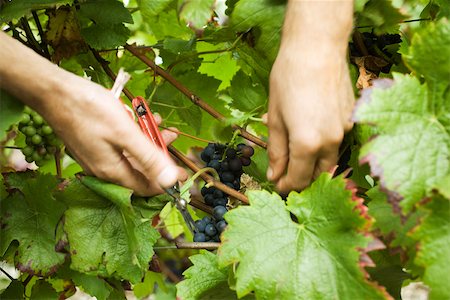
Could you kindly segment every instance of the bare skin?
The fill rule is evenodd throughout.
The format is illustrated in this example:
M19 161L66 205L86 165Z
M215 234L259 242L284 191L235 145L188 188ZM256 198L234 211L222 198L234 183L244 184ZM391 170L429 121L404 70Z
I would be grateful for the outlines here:
M347 45L352 26L353 8L353 1L316 1L290 0L286 13L280 50L272 69L270 79L270 98L268 115L269 137L268 148L270 163L267 175L269 179L275 182L278 190L283 193L304 188L322 172L328 171L336 165L338 157L338 149L345 133L353 127L350 119L354 101L354 97L348 70L346 58Z
M132 189L138 194L147 196L163 193L162 187L169 187L177 181L186 179L187 174L145 137L136 123L131 119L118 100L114 98L111 92L97 84L59 68L2 32L0 32L0 86L34 109L44 117L62 139L70 151L86 172L107 180ZM166 130L163 134L167 142L173 141L177 135Z

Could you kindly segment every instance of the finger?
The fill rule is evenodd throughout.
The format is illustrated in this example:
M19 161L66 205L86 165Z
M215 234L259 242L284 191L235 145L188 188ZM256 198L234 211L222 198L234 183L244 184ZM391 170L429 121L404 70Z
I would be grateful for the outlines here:
M303 149L299 152L298 150L291 153L288 167L287 174L280 179L277 184L277 189L282 193L287 193L293 190L299 190L303 189L309 185L312 179L315 165L316 165L317 153L314 149L307 149L306 147L302 147Z
M162 123L162 117L157 113L153 113L153 116L155 121L158 126Z
M176 128L170 127L169 130L162 130L161 133L163 139L166 145L169 145L177 139L178 135L176 132L177 131L179 131Z
M268 123L268 114L266 113L264 114L263 114L261 118L263 123L263 124L267 125Z
M288 142L287 131L284 125L280 120L271 121L271 119L269 116L269 140L268 144L269 168L267 172L267 178L270 180L275 182L285 173L289 157L288 148Z
M155 180L161 187L168 187L174 184L177 180L179 171L176 167L172 159L163 153L157 146L153 144L136 128L125 131L134 133L132 134L125 135L123 139L117 140L115 141L119 147L133 156L133 158L143 171L145 176L151 180Z

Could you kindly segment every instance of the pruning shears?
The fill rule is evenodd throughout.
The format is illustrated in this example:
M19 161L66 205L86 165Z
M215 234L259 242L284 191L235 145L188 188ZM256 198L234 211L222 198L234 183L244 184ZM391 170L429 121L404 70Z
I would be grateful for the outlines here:
M167 147L162 137L155 120L144 98L138 96L132 100L133 109L137 117L138 122L142 130L146 136L168 156L169 154ZM187 201L181 197L179 184L178 182L172 187L164 189L167 194L171 196L175 203L175 205L180 212L183 218L191 232L194 233L195 223L187 208Z
M155 120L144 98L139 96L132 100L132 106L140 127L145 135L169 157L169 153L167 147L162 137ZM179 183L177 182L173 187L164 189L167 194L171 196L174 201L176 207L180 212L191 233L194 235L195 223L187 208L188 202L181 197ZM121 101L120 95L126 83L130 79L130 75L121 68L117 76L111 91L115 97ZM130 117L134 119L133 112L127 105L123 104L125 110L129 113Z

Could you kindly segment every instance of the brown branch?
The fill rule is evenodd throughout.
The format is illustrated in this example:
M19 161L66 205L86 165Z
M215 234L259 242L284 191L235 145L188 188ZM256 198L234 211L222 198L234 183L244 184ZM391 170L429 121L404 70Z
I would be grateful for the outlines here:
M192 206L207 213L212 215L213 213L213 208L204 203L204 202L194 199L191 196L191 199L189 203Z
M101 57L98 52L93 49L91 49L92 52L97 61L98 61L105 72L114 82L116 78L116 76L109 66L108 67L108 62ZM123 92L131 102L134 98L134 97L130 91L128 89L124 88L123 87Z
M178 250L179 249L202 249L213 250L217 249L220 245L220 243L216 242L176 242L175 244Z
M57 175L57 177L61 179L62 177L61 159L61 149L58 148L55 153L54 155L56 171Z
M155 64L151 59L147 58L144 54L140 53L137 49L129 45L125 45L125 49L126 49L143 62L148 66L153 69L155 73L161 76L191 100L194 104L198 106L204 110L212 116L220 121L225 121L226 119L223 115L212 107L201 98L196 95L183 85L179 82L170 74L160 67ZM235 130L239 130L241 136L250 141L264 148L267 148L267 143L264 141L248 132L243 128L235 124L230 126Z
M205 173L202 173L200 176L205 182L210 183L215 187L220 190L229 195L247 204L249 204L248 198L243 194L224 184L217 180L212 176ZM185 164L189 168L195 173L201 169L198 166L182 153L172 146L168 146L169 152Z
M162 273L168 277L172 282L177 283L181 281L181 278L180 278L166 265L164 261L155 256L152 258L155 259L159 265L161 272Z

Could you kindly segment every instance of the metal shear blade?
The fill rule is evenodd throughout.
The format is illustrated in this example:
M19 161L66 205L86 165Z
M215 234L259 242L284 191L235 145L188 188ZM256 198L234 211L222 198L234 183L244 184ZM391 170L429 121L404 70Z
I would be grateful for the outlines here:
M194 234L195 228L195 223L187 208L187 201L180 196L179 187L177 183L174 187L165 189L166 193L170 195L173 199L175 203L175 205L181 214L192 234Z

